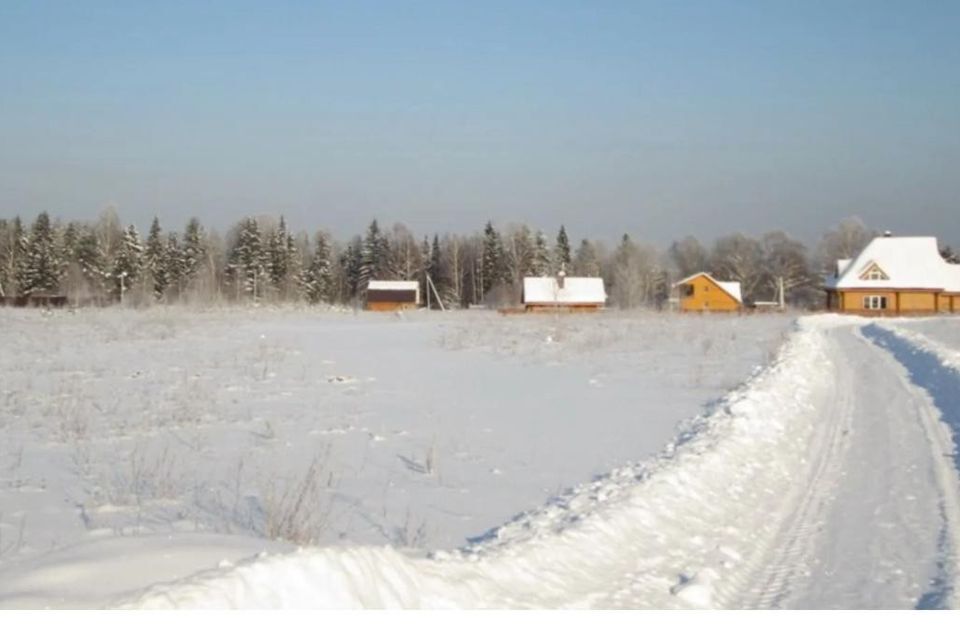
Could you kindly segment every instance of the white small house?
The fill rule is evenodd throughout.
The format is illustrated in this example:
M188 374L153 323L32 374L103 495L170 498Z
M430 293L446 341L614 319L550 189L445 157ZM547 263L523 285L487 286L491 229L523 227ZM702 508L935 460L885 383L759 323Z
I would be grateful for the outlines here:
M524 277L523 282L523 304L526 311L574 311L591 312L600 310L605 306L607 297L605 290L603 279L598 277L568 277L562 271L555 277Z

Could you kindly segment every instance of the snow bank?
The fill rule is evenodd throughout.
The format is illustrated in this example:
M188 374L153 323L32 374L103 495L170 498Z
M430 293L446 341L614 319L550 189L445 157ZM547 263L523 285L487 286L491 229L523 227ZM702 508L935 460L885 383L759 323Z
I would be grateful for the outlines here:
M781 521L793 508L794 484L807 463L804 456L815 433L818 400L829 391L833 375L823 329L839 319L801 320L773 363L697 420L653 462L626 466L571 491L485 535L466 548L421 558L387 546L304 549L288 554L255 558L231 568L217 569L149 589L121 606L152 608L181 607L219 608L308 607L312 608L407 607L545 607L731 607L761 565Z

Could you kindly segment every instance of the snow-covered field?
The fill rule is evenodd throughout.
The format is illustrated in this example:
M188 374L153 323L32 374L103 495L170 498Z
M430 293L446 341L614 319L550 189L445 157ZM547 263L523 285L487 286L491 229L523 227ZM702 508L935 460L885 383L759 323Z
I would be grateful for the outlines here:
M269 309L207 311L156 309L148 311L86 310L79 313L0 309L0 606L107 606L156 583L179 579L265 551L273 561L298 545L327 545L319 555L336 564L386 554L410 563L428 550L463 548L472 539L470 557L492 553L503 541L563 528L587 514L582 507L623 492L658 463L652 457L689 437L702 421L692 420L760 368L771 364L796 319L789 316L717 317L608 313L598 316L504 317L487 312L409 313L402 316ZM498 602L516 606L643 605L637 598L565 600L556 595L526 601L515 593ZM357 599L325 600L311 594L310 603L358 605ZM369 604L406 603L405 599L371 598ZM470 604L450 594L446 604Z
M0 313L4 342L0 390L0 607L242 607L959 608L960 588L960 318L872 319L845 317L623 315L504 317L482 312L382 315L269 310L187 312L163 309L146 312L97 311L46 315L22 311Z

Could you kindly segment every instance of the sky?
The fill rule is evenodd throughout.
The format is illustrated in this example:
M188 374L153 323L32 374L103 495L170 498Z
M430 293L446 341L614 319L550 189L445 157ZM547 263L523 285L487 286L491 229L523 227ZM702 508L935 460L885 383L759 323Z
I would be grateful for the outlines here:
M61 219L93 219L109 205L144 231L155 214L167 228L181 227L192 215L223 232L245 215L283 214L295 230L327 229L341 237L361 231L373 217L386 226L401 221L418 234L479 230L485 224L522 222L554 234L562 223L574 237L616 239L623 233L661 245L690 233L708 241L724 234L782 229L810 242L844 217L859 216L872 227L906 235L933 234L960 245L960 2L817 1L665 2L626 1L342 2L57 2L0 0L0 217L31 217L44 210Z

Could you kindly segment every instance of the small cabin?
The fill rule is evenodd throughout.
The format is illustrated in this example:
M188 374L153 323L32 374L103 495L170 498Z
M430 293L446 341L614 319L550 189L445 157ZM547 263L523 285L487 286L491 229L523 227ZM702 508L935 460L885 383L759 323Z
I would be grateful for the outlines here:
M826 279L824 288L827 295L827 308L832 311L868 315L888 315L954 313L960 312L960 265L947 263L939 253L937 239L933 237L895 237L888 233L884 236L875 238L853 259L838 260L835 271Z
M743 306L741 291L741 286L739 282L720 281L707 273L701 272L685 278L674 285L677 290L678 305L681 312L737 312L742 310Z
M597 312L605 306L607 297L602 277L567 277L562 270L556 277L524 277L523 282L522 300L526 312L550 311L579 312Z
M383 281L373 280L368 283L366 295L366 309L372 311L394 311L417 308L420 304L420 283L416 281Z

